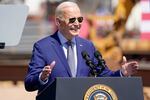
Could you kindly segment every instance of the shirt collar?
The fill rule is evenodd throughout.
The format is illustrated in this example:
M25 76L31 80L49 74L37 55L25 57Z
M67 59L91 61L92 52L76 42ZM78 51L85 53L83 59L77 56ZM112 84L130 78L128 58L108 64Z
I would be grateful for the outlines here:
M60 31L58 31L58 36L62 45L64 45L68 40L64 37ZM73 44L76 44L75 37L71 40Z

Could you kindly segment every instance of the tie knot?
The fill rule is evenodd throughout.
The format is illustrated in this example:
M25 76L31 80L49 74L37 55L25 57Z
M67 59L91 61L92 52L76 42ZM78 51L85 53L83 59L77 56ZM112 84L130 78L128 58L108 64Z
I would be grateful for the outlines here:
M67 46L71 46L72 48L72 40L71 42L70 40L66 42Z

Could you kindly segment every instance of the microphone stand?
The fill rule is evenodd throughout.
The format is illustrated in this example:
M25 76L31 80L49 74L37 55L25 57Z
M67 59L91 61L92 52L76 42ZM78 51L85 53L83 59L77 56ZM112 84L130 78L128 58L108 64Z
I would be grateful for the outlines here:
M91 69L89 75L91 77L97 77L98 73L97 74L96 66L91 60L87 59L86 58L86 63Z
M84 51L81 53L83 58L86 60L86 64L91 68L89 75L91 77L97 77L99 73L97 71L97 65L94 64L90 58L87 52L85 51Z
M99 51L95 51L94 54L94 55L98 61L98 64L96 65L99 69L98 72L99 74L102 73L106 66L106 64L104 60L103 58L102 60L102 57ZM101 67L100 68L100 66L101 66Z

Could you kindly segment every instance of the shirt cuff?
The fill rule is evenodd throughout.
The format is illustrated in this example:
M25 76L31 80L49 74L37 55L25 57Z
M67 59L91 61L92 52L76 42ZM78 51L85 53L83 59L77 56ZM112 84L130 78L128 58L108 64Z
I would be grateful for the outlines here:
M43 82L40 78L42 73L40 73L39 76L39 80L40 84L45 85L48 81L48 79L47 79L44 81Z
M124 76L122 72L121 71L120 69L120 76L123 77L132 77L130 75L128 76Z
M123 74L120 69L120 76L123 77L125 76Z

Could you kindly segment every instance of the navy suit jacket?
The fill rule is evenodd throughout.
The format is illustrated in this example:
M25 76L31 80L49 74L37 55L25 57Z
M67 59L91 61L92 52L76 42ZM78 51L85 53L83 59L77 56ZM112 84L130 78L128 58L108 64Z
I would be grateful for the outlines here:
M56 31L56 33L43 39L42 39L34 44L32 56L31 60L29 64L28 72L25 78L25 87L27 91L31 91L38 90L38 92L42 91L45 87L53 82L56 77L72 77L70 69L62 47L61 48L61 44ZM93 42L88 41L77 36L74 38L76 39L77 55L77 73L76 77L88 77L88 76L90 69L86 64L81 54L81 52L85 50L90 56L90 58L94 60L94 56L93 54L95 50L95 48L92 43ZM44 67L45 66L51 64L52 61L56 61L56 64L53 69L52 72L49 77L48 82L44 85L42 85L39 81L39 75ZM104 76L120 76L120 71L113 72L111 71L106 67L102 73L100 73L99 77Z

